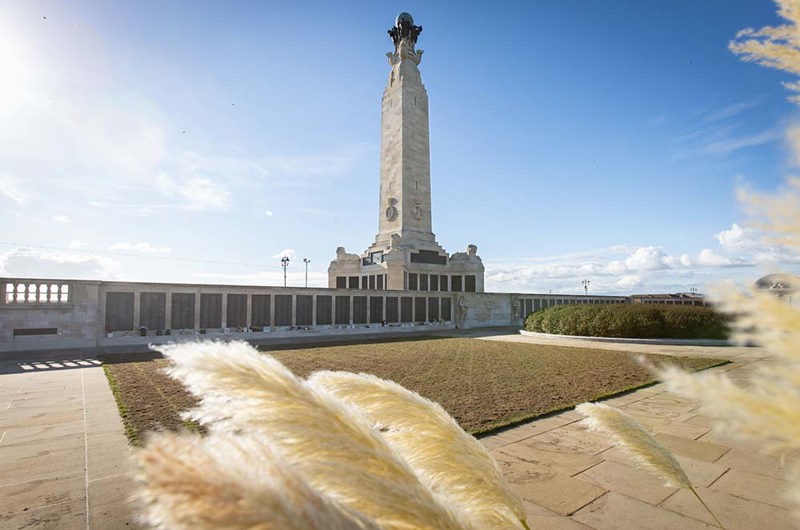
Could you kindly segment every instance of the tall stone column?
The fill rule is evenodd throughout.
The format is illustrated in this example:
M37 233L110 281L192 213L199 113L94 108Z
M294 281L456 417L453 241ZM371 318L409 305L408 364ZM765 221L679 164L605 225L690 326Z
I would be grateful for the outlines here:
M432 232L430 177L430 151L428 97L418 69L424 51L414 49L422 27L414 26L412 17L407 13L401 13L389 34L395 44L395 51L387 53L391 69L382 100L379 232L376 238L376 244L389 244L394 233L407 241L436 241Z
M424 52L415 48L422 27L414 25L413 17L407 13L400 13L388 33L394 45L394 51L387 53L390 70L381 105L380 189L378 214L379 224L375 242L360 255L348 253L340 246L328 269L330 287L337 286L337 277L385 275L384 289L401 290L406 289L405 280L408 274L425 275L469 275L471 290L482 292L484 267L473 244L466 251L450 255L437 243L432 228L432 216L428 95L422 82L419 67Z

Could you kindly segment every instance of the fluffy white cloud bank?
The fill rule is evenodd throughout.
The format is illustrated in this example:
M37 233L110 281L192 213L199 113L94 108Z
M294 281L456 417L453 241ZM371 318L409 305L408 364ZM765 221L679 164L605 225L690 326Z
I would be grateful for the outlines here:
M713 235L719 245L715 248L704 248L693 257L686 253L671 254L661 247L653 246L630 247L619 246L568 255L518 260L490 259L485 261L486 271L486 291L493 291L583 293L582 279L590 279L590 292L613 294L629 294L633 292L676 292L687 291L693 287L703 289L709 284L722 279L734 279L746 284L752 282L766 271L787 270L800 266L800 256L784 246L771 243L759 230L734 223L730 228Z
M26 248L18 248L0 256L0 274L11 277L32 278L83 279L105 279L110 280L117 279L120 265L117 261L101 256L52 251L43 251Z

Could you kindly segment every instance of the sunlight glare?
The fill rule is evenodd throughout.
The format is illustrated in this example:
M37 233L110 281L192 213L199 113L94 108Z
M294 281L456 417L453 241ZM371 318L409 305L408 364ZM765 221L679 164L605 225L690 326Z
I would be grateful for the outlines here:
M0 66L0 110L5 111L13 110L15 106L19 105L33 87L34 70L34 60L30 48L20 34L0 21Z

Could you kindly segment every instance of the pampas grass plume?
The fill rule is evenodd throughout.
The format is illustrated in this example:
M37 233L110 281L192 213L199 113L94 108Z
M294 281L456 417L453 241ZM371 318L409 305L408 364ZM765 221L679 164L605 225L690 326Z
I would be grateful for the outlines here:
M692 488L690 481L673 455L649 434L645 428L629 415L617 409L604 404L592 403L584 403L577 406L575 410L587 417L586 424L593 430L607 433L635 459L639 466L657 475L670 487Z
M742 60L756 63L795 74L800 74L800 32L798 28L800 24L800 0L775 0L778 7L778 15L790 23L774 27L766 27L756 30L750 28L740 31L729 45L731 51L741 56ZM785 82L783 86L795 92L800 92L800 83L792 82ZM800 95L795 94L789 100L800 104Z
M702 499L692 485L682 468L673 455L648 433L646 429L631 416L615 408L604 404L594 403L582 403L574 409L587 417L585 421L590 429L608 434L624 449L630 454L642 469L649 471L664 480L667 487L687 488L703 506L721 528L725 528L713 512Z
M212 530L223 528L230 530L379 530L378 526L360 514L344 509L312 488L280 458L265 446L250 439L236 439L223 435L214 435L202 440L198 437L172 434L153 435L145 448L136 453L142 485L137 495L143 506L142 521L153 528L176 530Z
M422 484L406 462L395 453L362 416L328 394L313 388L295 376L278 361L257 351L246 343L204 342L163 346L155 348L175 363L169 373L182 381L202 402L189 416L210 428L211 433L226 432L264 439L279 451L296 472L313 487L342 505L368 516L384 529L401 529L458 530L474 527L461 514L440 503L429 489Z
M422 482L444 498L448 504L460 506L477 527L498 530L523 528L526 515L520 499L513 493L497 465L480 442L466 433L441 406L395 383L371 375L324 371L313 374L307 381L313 386L330 392L337 398L359 409L369 421L379 429L390 446L407 460Z

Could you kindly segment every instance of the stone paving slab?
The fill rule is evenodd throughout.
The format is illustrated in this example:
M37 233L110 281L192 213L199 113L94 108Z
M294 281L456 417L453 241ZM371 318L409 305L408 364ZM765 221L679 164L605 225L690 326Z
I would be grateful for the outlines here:
M784 478L784 472L785 465L779 457L767 455L745 449L733 448L721 458L717 463L723 466L737 469L737 470L780 479Z
M0 363L0 399L3 404L0 412L0 529L136 529L127 500L133 487L130 465L130 451L114 401L102 369L94 359L56 362Z
M738 497L711 489L697 488L698 493L727 530L751 530L755 529L772 530L789 530L798 528L798 520L788 510L778 509L772 506ZM661 504L662 508L675 512L716 527L715 521L689 490L681 489Z
M710 489L721 491L740 498L746 499L781 508L789 509L790 507L786 494L791 484L783 480L747 472L732 468L710 486Z
M499 462L506 476L523 498L532 520L550 528L577 523L593 529L673 529L716 528L716 523L690 491L682 489L666 488L658 478L637 469L631 457L619 447L604 447L607 442L597 433L585 431L578 414L571 412L570 421L564 422L558 415L533 422L481 440ZM789 484L782 479L783 465L779 457L766 455L762 449L749 442L736 441L712 431L713 419L698 413L698 404L671 394L659 384L604 401L631 414L651 431L674 454L696 488L727 528L800 528L800 521L791 514L785 496ZM641 353L665 353L673 355L693 355L731 359L733 363L712 369L725 373L735 381L745 381L764 359L763 351L756 348L651 346L636 344L583 343L572 339L557 340L501 335L484 339L612 349ZM561 497L568 498L576 490L580 496L570 502L559 502ZM573 481L555 482L565 470ZM594 500L570 512L593 494ZM595 489L588 490L579 483L588 484ZM579 462L580 456L591 460Z
M608 491L612 490L631 498L645 502L656 506L674 493L677 489L665 487L662 480L652 474L627 465L609 460L605 460L577 475L580 480L596 485Z
M731 468L717 463L710 463L678 455L674 455L693 485L708 486L718 479ZM616 447L599 455L607 461L616 462L628 466L635 467L635 463L630 455L623 449Z
M654 435L655 439L668 450L675 454L692 458L708 462L715 462L731 449L723 445L708 442L691 440L678 436L662 432Z
M617 530L621 529L634 530L694 530L715 528L714 526L669 510L636 500L613 491L609 491L598 499L575 514L572 518L597 530Z

